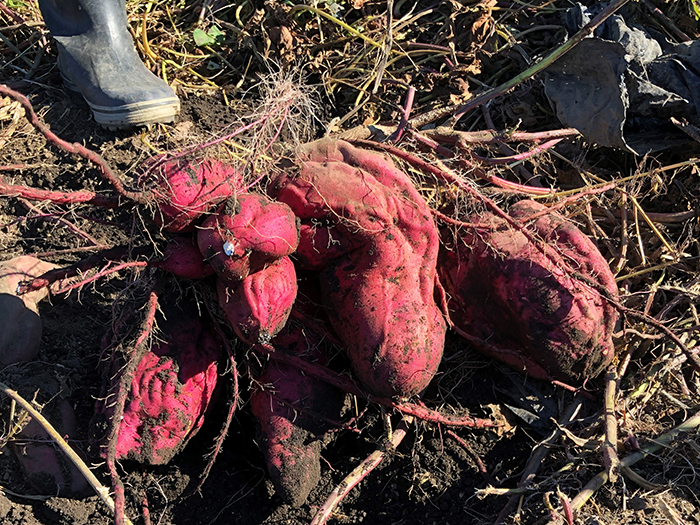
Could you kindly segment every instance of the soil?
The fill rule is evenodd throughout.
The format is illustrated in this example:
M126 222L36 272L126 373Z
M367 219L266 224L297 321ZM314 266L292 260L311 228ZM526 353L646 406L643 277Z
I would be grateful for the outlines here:
M490 485L515 488L533 448L553 431L552 419L559 419L574 397L567 390L521 376L477 354L469 345L450 333L442 368L422 399L427 405L499 421L497 429L454 429L469 450L448 434L447 427L416 421L402 444L348 495L332 517L332 523L437 524L493 523L508 501L508 496L480 496L477 491ZM300 509L287 506L274 492L258 445L255 424L245 403L238 411L211 473L199 491L195 490L227 410L227 386L201 430L167 466L150 466L124 461L118 466L126 491L127 515L137 524L308 524L336 485L381 443L385 433L380 407L348 396L347 403L358 417L349 428L340 428L329 436L323 454L321 481ZM100 365L103 336L113 320L115 306L151 277L149 271L111 275L65 297L56 295L39 306L43 327L41 352L35 362L12 365L0 370L0 381L41 404L67 399L75 413L75 427L68 439L106 486L110 477L90 438L90 424L101 389ZM134 177L143 161L159 151L171 151L227 134L256 108L256 92L243 98L223 98L220 93L181 89L182 113L177 123L141 131L108 131L96 126L83 99L63 88L51 52L39 72L40 82L23 82L16 75L4 74L3 79L30 98L38 114L63 140L80 143L100 153L123 177ZM634 471L652 485L641 486L623 475L601 489L576 517L576 523L599 524L700 523L700 478L694 469L700 462L700 432L684 434L669 447L635 465ZM89 245L121 246L148 230L156 243L162 241L159 232L142 228L142 217L131 210L97 210L81 205L64 217L84 233L81 237L54 218L28 219L28 208L19 198L0 198L0 259L5 260L27 253L65 266L92 252ZM552 514L563 518L566 498L572 498L602 469L600 455L583 441L601 435L602 377L586 384L586 399L569 428L572 437L556 440L538 472L534 489L521 495L519 515L508 522L543 523ZM24 442L6 438L14 427L9 399L0 395L0 522L9 525L107 525L114 517L95 495L63 496L28 481L17 457ZM649 371L667 362L671 350L656 340L636 355L620 388L631 393L650 377L656 378L653 392L628 420L625 406L618 407L622 456L672 428L700 409L697 377L686 367L658 377ZM1 172L3 180L48 189L109 191L95 167L50 145L22 119L0 151L0 165L26 164L24 168ZM325 122L345 115L351 96L325 101L318 117ZM370 104L344 126L397 117L396 109L381 111ZM454 80L432 86L448 98L461 96ZM225 147L211 153L241 164ZM580 144L571 141L562 152L580 151ZM507 96L500 108L518 109ZM231 382L222 361L222 383ZM318 125L310 135L321 136L324 126ZM47 213L57 213L59 207L47 207ZM237 348L240 357L247 355L241 345ZM601 173L615 163L601 164ZM486 467L481 473L476 458Z

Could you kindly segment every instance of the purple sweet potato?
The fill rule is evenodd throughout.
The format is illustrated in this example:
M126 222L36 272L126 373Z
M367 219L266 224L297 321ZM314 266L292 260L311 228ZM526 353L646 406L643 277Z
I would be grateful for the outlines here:
M276 491L286 503L294 507L302 505L319 481L321 473L320 460L323 435L328 428L327 420L337 420L343 402L340 392L326 383L304 374L297 368L271 360L265 366L264 372L256 378L256 387L251 396L251 410L258 423L259 442L266 459L268 471ZM323 363L324 357L320 349L320 341L312 339L299 328L287 328L273 341L276 351L285 352Z
M217 284L219 302L234 330L245 340L255 342L267 343L285 326L296 298L297 284L295 269L289 257L283 257L255 273L249 275L244 279L232 285L226 280L219 278Z
M306 146L287 175L279 176L272 188L273 196L289 205L302 222L301 261L311 268L322 269L321 282L324 300L330 309L331 322L346 347L355 373L369 391L380 396L409 396L421 392L434 376L442 356L446 325L434 299L434 292L439 236L428 206L405 174L395 167L392 161L383 155L362 150L342 141L322 140ZM330 239L334 239L334 249L324 250Z
M13 448L27 481L41 494L57 495L65 497L83 497L92 493L91 487L72 461L65 456L55 445L51 437L37 421L31 419L14 439ZM63 437L76 437L74 410L69 400L58 396L60 387L52 389L44 383L41 390L45 395L49 389L53 392L55 397L42 409L42 413Z
M119 423L116 445L116 459L125 458L156 465L166 463L187 444L201 426L212 398L218 377L217 360L221 354L221 341L197 315L195 308L182 309L171 307L166 310L167 319L160 323L160 332L152 347L144 353L127 385L129 389L122 419Z
M239 195L227 201L222 210L205 221L198 233L197 240L201 252L217 272L221 276L231 283L245 278L248 274L256 272L272 261L291 254L296 250L299 240L297 219L286 204L272 201L264 195L248 193Z
M203 159L198 161L186 160L171 161L157 168L156 177L158 181L155 221L168 231L173 232L194 231L194 221L217 205L238 192L243 185L241 174L233 167L213 159Z
M550 247L555 261L550 260L520 232L514 230L501 219L487 213L469 220L489 223L496 227L491 231L465 231L458 237L456 245L442 251L440 257L440 275L451 299L449 304L451 317L457 328L468 335L478 350L536 378L560 380L577 384L597 374L612 360L614 352L612 334L616 319L616 310L594 289L564 271L565 262L616 296L617 288L609 266L593 243L576 227L558 214L552 213L535 220L528 229ZM511 207L509 214L520 219L543 210L544 206L532 201L522 201Z
M17 295L18 285L23 281L30 280L58 266L29 256L21 256L11 260L0 263L0 317L3 327L0 331L0 367L15 363L30 361L38 354L42 335L42 326L38 310L38 303L49 295L49 289L45 288L19 296Z

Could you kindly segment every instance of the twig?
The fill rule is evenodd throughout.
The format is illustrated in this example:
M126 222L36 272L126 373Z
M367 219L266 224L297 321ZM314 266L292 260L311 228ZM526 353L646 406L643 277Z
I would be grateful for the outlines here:
M469 144L493 144L511 142L537 142L561 138L568 138L580 135L579 131L573 128L568 128L539 132L532 132L485 130L472 132L455 130L447 127L438 127L433 129L421 130L424 135L440 142L457 145L463 147Z
M563 428L573 420L578 412L583 401L582 397L577 397L567 408L563 414L560 421L547 439L541 442L534 448L528 461L518 484L518 489L525 490L532 484L539 469L551 446L559 439L563 432ZM499 515L495 523L497 525L504 523L504 522L515 506L518 496L512 496L506 504L504 508Z
M474 98L463 105L455 112L451 120L453 125L463 116L469 111L508 92L516 86L544 70L578 44L585 38L593 33L595 29L614 13L626 4L629 0L615 0L610 4L570 39L555 50L548 56L521 73L512 79Z
M0 382L0 388L5 394L23 407L30 415L47 433L56 443L59 448L69 459L81 473L92 487L100 498L107 506L114 515L115 513L115 502L109 494L109 489L102 485L96 477L79 456L66 442L48 421L27 401L15 391L11 389L5 384ZM124 517L124 522L128 525L132 524L128 517Z
M342 481L341 483L336 486L326 501L318 511L312 520L311 525L322 525L326 523L334 510L342 501L347 494L372 471L378 466L388 453L392 453L396 450L407 434L408 428L414 419L410 416L404 416L400 423L392 433L391 438L386 440Z
M619 460L617 454L617 418L615 414L615 403L617 388L617 372L615 366L611 365L606 376L606 382L604 402L604 417L605 439L602 445L603 464L606 468L608 478L613 483L617 480L619 468Z
M629 455L620 461L620 468L630 467L648 456L668 445L681 433L693 430L700 426L700 411L693 416L681 424L670 431L656 438L648 445L639 451ZM604 485L608 480L608 476L606 471L602 471L592 479L589 482L583 489L571 502L571 508L575 511L579 510L593 495L596 491Z
M692 40L688 35L681 30L660 10L648 0L641 0L644 5L648 8L652 15L676 36L682 42L688 42Z
M416 89L412 86L409 86L406 96L406 98L402 112L400 122L396 130L387 141L392 142L398 142L401 138L408 124L408 119L410 115L414 101L415 93Z

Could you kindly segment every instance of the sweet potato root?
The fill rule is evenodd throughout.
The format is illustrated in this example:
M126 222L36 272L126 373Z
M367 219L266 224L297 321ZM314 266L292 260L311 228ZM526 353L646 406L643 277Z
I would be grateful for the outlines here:
M412 395L421 392L433 377L441 360L446 326L433 298L439 240L438 234L427 205L408 178L385 156L356 148L342 141L322 140L306 146L287 174L280 176L272 187L273 196L288 204L302 221L301 260L311 268L325 268L321 274L321 285L333 326L347 349L355 373L369 391L383 397ZM327 250L329 240L337 236L335 249Z
M616 310L598 292L564 271L561 265L547 258L522 233L512 230L502 219L486 214L472 220L492 223L497 229L477 233L463 232L457 239L457 244L440 252L440 275L449 295L451 317L457 328L470 337L480 351L536 378L561 380L578 384L600 372L613 358L612 332L616 321ZM554 258L573 265L579 272L604 287L612 294L618 294L615 281L607 263L593 243L576 227L558 214L552 213L535 220L529 229L551 247ZM544 209L543 205L530 201L522 201L511 207L509 214L520 219Z
M339 391L325 383L303 373L299 369L279 362L269 361L265 366L265 370L256 380L257 387L251 395L251 409L258 423L261 448L265 456L270 477L277 492L286 503L295 507L301 506L320 479L320 458L323 434L329 428L328 419L337 420L343 402ZM312 360L325 360L316 340L310 341L300 328L285 329L273 342L277 352L286 352Z
M242 194L228 200L221 211L204 222L198 233L197 240L201 252L221 277L231 282L238 281L259 270L272 261L291 254L296 250L299 240L297 220L289 207L282 203L272 201L264 195L256 194Z
M283 257L259 271L250 275L232 286L225 279L218 279L217 284L219 304L225 312L230 323L241 339L251 342L268 343L286 324L297 294L297 285L295 268L289 257Z

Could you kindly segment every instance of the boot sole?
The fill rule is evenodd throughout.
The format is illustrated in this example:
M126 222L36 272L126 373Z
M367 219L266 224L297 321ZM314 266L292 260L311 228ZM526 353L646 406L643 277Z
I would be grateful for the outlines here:
M125 105L117 107L107 107L95 105L88 102L96 122L100 125L111 130L129 128L157 123L173 123L180 110L180 103L177 97L167 98L135 103Z
M86 100L96 122L101 126L111 131L126 129L158 123L173 123L180 110L180 100L176 97L165 98L129 104L116 107L106 107L93 104ZM80 89L59 69L64 86L69 90L80 94Z

